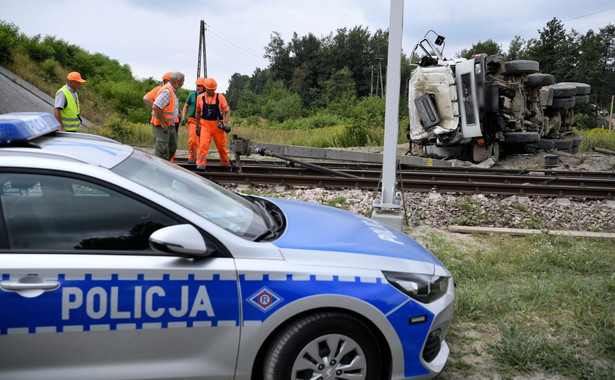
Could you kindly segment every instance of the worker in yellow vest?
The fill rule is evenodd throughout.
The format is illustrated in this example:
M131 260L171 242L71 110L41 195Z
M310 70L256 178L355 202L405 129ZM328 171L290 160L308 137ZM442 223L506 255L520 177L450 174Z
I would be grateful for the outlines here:
M78 97L76 92L80 87L82 83L86 82L78 72L70 72L67 76L67 84L58 90L55 97L54 106L54 115L60 124L60 131L77 132L81 123L80 112L80 106Z

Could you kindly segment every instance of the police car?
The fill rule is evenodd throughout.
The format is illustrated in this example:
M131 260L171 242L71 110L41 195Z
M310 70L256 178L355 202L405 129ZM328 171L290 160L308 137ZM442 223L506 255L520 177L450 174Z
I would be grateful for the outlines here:
M0 378L5 379L280 379L399 379L436 377L443 369L450 353L445 338L453 316L454 286L450 272L430 253L407 236L380 223L335 208L301 202L242 195L227 190L195 174L126 145L99 136L61 132L51 113L15 113L0 115Z

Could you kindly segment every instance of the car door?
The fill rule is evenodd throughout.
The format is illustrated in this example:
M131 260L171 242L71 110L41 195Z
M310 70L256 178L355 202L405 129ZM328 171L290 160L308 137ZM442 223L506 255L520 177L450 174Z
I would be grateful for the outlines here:
M0 169L0 277L0 378L45 379L128 378L184 378L225 379L233 377L239 341L239 305L236 270L233 259L222 247L207 258L197 260L158 253L148 248L147 239L152 232L163 227L187 223L178 216L136 195L94 179L61 173ZM220 244L204 234L208 246Z

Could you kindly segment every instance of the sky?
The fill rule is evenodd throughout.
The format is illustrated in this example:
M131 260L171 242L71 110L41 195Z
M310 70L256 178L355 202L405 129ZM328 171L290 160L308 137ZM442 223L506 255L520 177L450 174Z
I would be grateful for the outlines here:
M232 74L252 75L256 68L265 69L269 63L263 56L273 32L278 32L285 42L289 42L295 32L301 37L311 33L320 39L340 29L361 26L373 33L379 29L385 30L389 28L391 0L313 0L307 1L285 0L96 0L0 0L0 20L14 24L27 36L52 36L78 46L91 53L100 53L129 66L137 79L152 77L158 79L167 71L180 71L186 75L185 89L193 90L197 74L200 22L204 20L207 26L205 41L208 76L217 80L219 92L225 92ZM511 40L518 35L526 40L539 37L539 33L551 19L556 18L564 23L567 33L573 29L584 35L590 28L597 32L610 23L615 24L615 2L608 0L514 0L491 2L480 0L461 0L413 1L405 0L402 42L403 53L410 54L416 42L430 30L446 37L444 55L448 58L480 41L494 40L507 50Z

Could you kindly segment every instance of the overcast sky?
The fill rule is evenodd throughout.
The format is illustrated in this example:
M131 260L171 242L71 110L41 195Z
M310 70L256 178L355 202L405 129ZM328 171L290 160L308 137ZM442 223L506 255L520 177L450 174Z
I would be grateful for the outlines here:
M181 71L187 75L185 88L193 90L197 72L200 19L208 25L206 34L208 75L217 80L221 93L226 90L230 77L235 73L251 75L257 67L266 68L269 62L263 57L264 49L271 39L272 32L279 32L287 43L296 31L300 37L311 33L320 38L326 36L340 28L367 27L372 33L379 29L387 30L389 24L390 0L315 0L305 1L283 0L104 0L0 0L0 19L13 23L27 36L50 35L78 46L92 53L101 53L130 66L136 78L153 77L159 79L165 71ZM416 42L431 29L446 37L445 56L449 57L479 41L492 39L506 48L516 34L525 39L538 37L538 32L554 17L562 21L569 33L572 28L583 34L592 29L596 32L610 23L615 24L615 2L611 0L508 0L501 1L465 0L411 1L405 0L404 7L403 51L408 55Z

